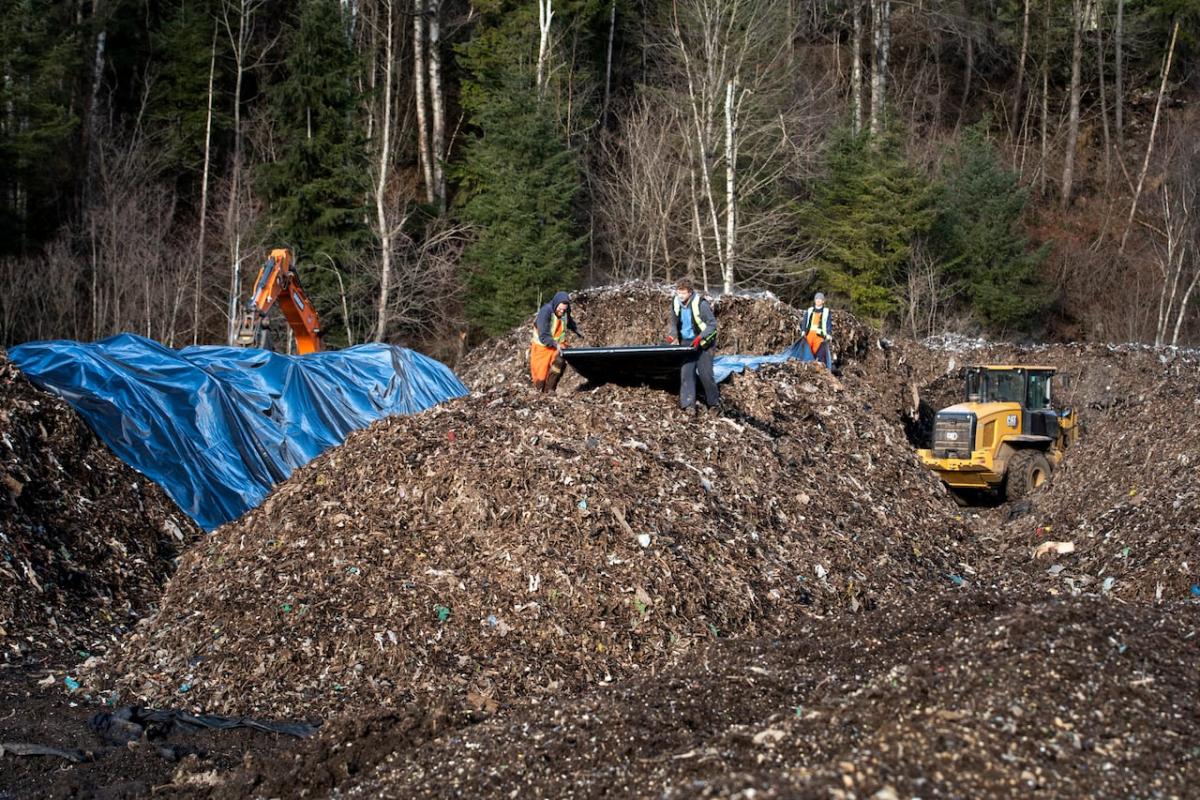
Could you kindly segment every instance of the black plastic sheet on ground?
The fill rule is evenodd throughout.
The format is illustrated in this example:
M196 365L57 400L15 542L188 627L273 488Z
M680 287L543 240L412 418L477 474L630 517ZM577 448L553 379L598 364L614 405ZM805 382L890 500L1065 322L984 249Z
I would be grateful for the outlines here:
M696 352L692 347L676 345L635 345L629 346L574 348L565 350L563 354L568 364L589 382L594 384L611 383L629 386L646 385L675 389L679 387L681 366L688 357Z

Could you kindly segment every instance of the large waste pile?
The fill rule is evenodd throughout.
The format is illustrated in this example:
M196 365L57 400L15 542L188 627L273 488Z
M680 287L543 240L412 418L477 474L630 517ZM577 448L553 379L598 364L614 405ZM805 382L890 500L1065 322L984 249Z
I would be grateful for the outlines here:
M626 284L583 290L572 295L572 311L585 340L572 340L568 344L587 347L655 344L664 341L673 290L668 286L639 281ZM718 322L717 354L768 355L786 350L802 337L802 312L766 293L751 295L722 295L712 302ZM533 324L532 314L526 324L468 353L458 373L464 382L474 390L529 384L528 354ZM835 351L840 359L862 359L875 341L869 328L850 314L835 310L831 320ZM560 385L560 391L578 388L583 381L569 369Z
M594 691L568 702L536 703L473 727L420 736L421 726L410 724L379 735L397 751L374 769L342 776L341 796L350 797L827 797L851 798L1176 797L1190 796L1200 774L1194 741L1195 666L1200 647L1182 606L1174 613L1095 600L1063 602L1027 601L983 591L921 599L905 606L850 618L798 621L790 639L712 644L679 667ZM278 796L284 787L307 782L315 760L306 752L274 764L260 764L260 796Z
M89 681L93 689L153 703L185 701L208 710L290 716L376 708L446 693L484 709L526 694L575 689L666 664L705 639L782 634L805 616L891 604L936 586L974 581L972 542L951 500L915 458L893 421L872 410L870 386L852 392L818 366L794 362L735 377L726 394L732 416L691 421L671 412L662 392L612 386L536 400L527 389L482 392L412 417L382 420L298 471L259 508L218 531L183 559L160 608Z
M42 651L61 655L93 650L115 638L113 632L131 624L155 601L179 551L199 533L158 487L117 460L64 402L31 386L0 350L0 646L7 660Z
M1033 495L1027 507L997 509L990 517L1000 518L999 549L1012 562L1039 576L1054 593L1099 593L1140 600L1200 598L1200 363L1193 353L1153 354L1137 349L1086 348L1074 366L1081 378L1072 390L1084 426L1082 436L1046 489ZM1066 362L1067 352L1055 354Z

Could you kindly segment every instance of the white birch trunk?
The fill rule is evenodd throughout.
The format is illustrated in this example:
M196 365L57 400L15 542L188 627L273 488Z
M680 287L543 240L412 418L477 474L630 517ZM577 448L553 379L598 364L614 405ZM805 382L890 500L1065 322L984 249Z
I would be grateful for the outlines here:
M536 83L539 99L544 98L547 63L549 57L551 24L553 16L552 0L538 0L539 16L539 47L536 71Z
M214 28L210 59L210 72L208 85L204 158L202 173L201 199L199 215L199 229L197 247L197 258L193 300L193 345L198 344L199 340L200 320L199 316L202 285L201 279L204 267L208 193L208 182L210 166L212 120L217 30Z
M1099 6L1097 12L1096 44L1097 66L1104 147L1105 184L1107 190L1111 183L1111 138L1105 73L1106 63L1104 52L1103 23L1103 15Z
M1043 47L1041 68L1042 88L1040 130L1039 190L1042 197L1046 196L1048 171L1048 126L1049 104L1048 100L1049 88L1049 16L1050 2L1046 1L1043 28Z
M870 0L870 4L872 20L872 37L873 41L871 61L871 104L869 116L869 129L872 136L877 136L880 130L881 108L881 94L880 81L881 69L879 58L882 45L881 5L883 0Z
M373 341L382 342L387 330L392 271L392 251L391 230L385 205L390 159L394 62L394 39L393 12L394 0L383 0L386 11L385 59L383 107L381 119L381 136L379 150L378 175L375 191L376 221L380 240L381 256L381 269L376 328Z
M1072 53L1070 89L1070 103L1067 140L1062 179L1060 206L1064 211L1069 207L1072 201L1075 158L1078 141L1080 118L1081 75L1082 57L1082 33L1084 21L1083 5L1081 0L1072 0Z
M428 47L429 81L429 91L432 115L431 136L433 190L434 202L441 213L446 212L446 185L444 167L447 154L445 150L446 128L444 110L441 68L440 34L441 0L429 0L430 11L428 25L429 38Z
M1123 67L1124 27L1123 23L1125 0L1117 0L1117 11L1114 35L1115 57L1115 129L1118 158L1123 158L1124 146L1124 127L1123 123L1124 99Z
M1025 70L1028 53L1030 13L1031 0L1024 0L1023 9L1022 36L1019 59L1012 119L1012 125L1015 134L1021 114L1022 98Z
M737 121L734 98L736 89L736 79L727 82L725 96L725 155L726 187L726 222L725 245L726 251L723 266L723 291L728 294L733 292L735 272L737 197L736 199Z
M1148 142L1144 160L1139 175L1126 226L1124 230L1119 249L1119 253L1123 253L1135 218L1138 205L1149 167L1155 139L1159 123L1162 103L1172 64L1175 47L1180 27L1180 23L1176 19L1165 60Z
M1181 300L1178 310L1170 344L1173 346L1178 346L1181 330L1192 294L1200 281L1200 267L1195 272Z
M610 12L609 29L606 52L605 80L601 120L602 125L607 122L611 88L613 47L615 35L616 0L610 0Z
M852 47L851 84L853 119L853 131L855 135L861 134L863 123L863 87L862 64L862 11L861 0L851 0L852 12L852 34L853 38Z
M424 0L414 0L413 33L414 57L414 93L418 139L418 155L426 190L426 202L432 204L436 203L435 185L433 167L433 156L430 145L426 90L426 77L428 73L425 42L426 38L425 29L426 5Z

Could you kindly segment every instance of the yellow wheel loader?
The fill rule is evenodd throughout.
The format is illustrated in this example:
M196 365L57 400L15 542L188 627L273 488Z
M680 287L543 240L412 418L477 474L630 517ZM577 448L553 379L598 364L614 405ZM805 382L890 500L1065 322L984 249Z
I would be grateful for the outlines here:
M1009 500L1020 498L1042 485L1062 461L1066 450L1077 439L1078 429L1073 411L1069 408L1057 410L1052 405L1051 388L1056 368L1041 366L1009 366L990 365L970 367L966 370L966 401L939 411L934 420L931 448L917 451L923 463L938 475L945 484L961 496L976 492L998 494Z

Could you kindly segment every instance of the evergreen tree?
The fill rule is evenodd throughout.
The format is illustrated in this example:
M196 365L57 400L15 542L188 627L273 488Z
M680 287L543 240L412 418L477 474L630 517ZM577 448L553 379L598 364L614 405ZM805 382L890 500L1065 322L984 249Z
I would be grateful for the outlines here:
M463 83L463 103L477 132L468 143L460 172L463 194L460 198L462 218L474 227L477 237L465 253L469 274L468 313L472 321L491 336L510 329L535 310L538 302L576 283L582 250L572 207L581 185L576 155L570 150L550 103L539 100L529 59L524 58L528 28L513 19L482 31L461 55L471 77Z
M213 49L224 41L216 37L216 23L208 3L203 0L183 0L167 19L162 29L154 37L155 50L161 55L162 62L152 84L147 116L151 122L150 130L157 142L162 167L169 172L195 176L202 169L208 111L209 76ZM221 129L227 125L227 115L222 113L222 103L219 95L214 98L213 140L218 142ZM221 54L218 49L217 76L219 80Z
M998 154L986 138L984 122L967 130L954 160L946 166L938 198L939 215L931 233L931 244L946 267L946 274L963 289L975 316L987 327L994 330L1030 330L1053 299L1047 288L1040 280L1037 273L1048 252L1048 246L1033 251L1020 223L1029 192L1020 186L1018 175L1001 164Z
M884 320L899 305L899 288L909 264L913 240L927 231L934 220L933 193L928 181L906 161L893 135L873 138L844 131L834 134L825 158L825 175L814 187L810 201L802 207L801 214L808 241L818 251L814 260L824 287L848 299L853 312L876 322Z
M53 232L63 211L61 191L72 181L72 146L80 121L72 109L73 71L79 68L79 38L67 6L42 0L22 0L4 4L0 19L0 206L0 254L22 252Z
M258 169L258 190L267 202L266 225L274 245L293 247L306 288L317 308L332 343L344 329L336 275L328 268L311 269L312 264L349 269L370 238L365 215L366 180L369 173L355 112L359 99L356 87L356 62L338 0L302 0L297 19L286 33L281 74L267 89L276 159ZM351 274L351 287L358 283Z

